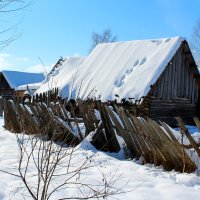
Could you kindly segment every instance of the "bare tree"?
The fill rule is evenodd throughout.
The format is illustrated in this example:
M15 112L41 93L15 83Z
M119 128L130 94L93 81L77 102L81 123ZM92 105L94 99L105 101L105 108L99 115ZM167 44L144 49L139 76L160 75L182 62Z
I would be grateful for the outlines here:
M110 28L106 29L100 34L95 32L92 33L91 40L91 46L90 51L92 51L96 46L97 45L100 43L102 43L115 42L117 38L117 36L113 36L112 32Z
M198 61L200 61L200 20L196 23L196 27L195 25L192 36L191 46L195 60Z
M0 49L4 48L5 47L15 40L19 38L21 35L22 34L18 32L17 28L20 23L20 20L16 22L13 22L12 20L11 25L7 19L12 13L16 13L26 8L31 4L32 0L0 0L0 13L1 17L0 22L1 29L0 34Z
M77 162L79 154L77 147L67 146L63 143L57 144L51 140L52 141L46 141L43 137L30 136L23 134L16 134L19 150L18 166L17 167L18 173L5 172L11 175L17 177L22 180L23 184L17 189L18 193L21 191L21 197L25 199L30 198L37 200L45 200L58 198L59 195L59 199L106 199L111 196L124 192L122 188L115 188L114 184L122 178L121 175L117 175L114 172L108 179L95 163L93 158L94 154L85 155L85 159L81 159L81 161ZM95 167L99 170L101 177L99 182L91 183L87 179L85 172ZM69 196L61 196L63 189Z
M108 177L105 176L98 161L96 163L95 156L97 154L90 152L88 154L86 150L82 155L81 151L77 145L76 137L72 138L69 133L67 127L69 126L70 130L74 130L73 134L84 134L84 130L80 130L76 133L75 129L79 128L74 116L74 122L70 122L66 128L65 120L59 122L64 126L58 126L58 116L52 116L53 118L49 119L46 112L48 123L43 123L38 130L36 135L26 135L25 132L32 133L27 130L20 134L16 133L17 142L19 149L19 155L16 167L7 171L1 170L0 171L9 174L18 178L24 183L18 187L14 195L22 194L19 197L24 199L31 198L36 200L61 199L106 199L110 196L115 195L119 193L123 193L123 187L117 189L115 186L116 181L122 180L121 174L117 175L114 173ZM99 181L92 181L87 175L89 171L94 168L99 171ZM20 127L24 127L30 123L25 118L21 118L18 114L19 123ZM55 115L59 111L52 107L47 110L54 111ZM65 112L66 116L70 117L71 114ZM74 113L73 107L70 112ZM35 117L33 121L38 122Z

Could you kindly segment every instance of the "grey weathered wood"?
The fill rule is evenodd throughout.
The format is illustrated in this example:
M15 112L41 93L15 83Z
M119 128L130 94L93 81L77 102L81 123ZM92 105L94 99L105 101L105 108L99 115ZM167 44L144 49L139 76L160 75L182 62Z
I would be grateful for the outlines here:
M107 143L104 145L107 145L109 150L114 152L118 152L120 149L119 143L118 142L116 138L115 131L111 120L107 112L106 113L105 105L102 104L98 104L99 109L101 116L102 120L105 130L106 137L107 139Z
M193 119L196 125L200 132L200 121L198 117L194 117Z
M168 123L171 121L170 125L175 126L176 124L175 120L172 118L178 115L182 116L185 122L189 123L187 124L193 123L192 118L193 117L198 114L197 99L198 101L198 93L200 85L199 77L197 69L194 65L195 64L191 57L187 59L184 48L186 48L188 53L189 49L186 43L183 43L176 53L156 82L153 86L147 97L150 97L150 99L145 97L145 99L141 105L137 105L137 115L130 107L130 112L138 116L148 116L154 119L161 119L166 118ZM194 79L193 74L197 74L198 78ZM193 67L191 67L191 62L192 64Z
M197 144L194 140L186 127L183 122L181 118L180 117L176 117L176 119L178 122L182 132L184 133L182 134L185 134L193 147L197 153L200 158L200 150Z

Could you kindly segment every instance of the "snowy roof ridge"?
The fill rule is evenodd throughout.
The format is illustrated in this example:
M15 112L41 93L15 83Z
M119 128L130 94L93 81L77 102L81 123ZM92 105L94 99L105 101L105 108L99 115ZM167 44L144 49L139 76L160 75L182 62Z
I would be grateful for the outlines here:
M38 93L48 92L46 91L51 90L54 88L62 88L65 86L66 82L68 83L71 79L78 69L80 64L85 60L85 57L77 56L68 56L64 58L60 66L51 70L51 73L49 74L48 75L42 83L40 87L36 90L35 94Z
M2 73L5 78L12 89L14 89L21 85L23 85L33 83L37 83L43 81L45 77L44 76L42 73L34 73L26 72L16 71L6 70L2 70L0 73Z
M143 42L147 41L146 42L150 41L155 42L160 42L158 41L163 40L172 39L179 38L183 40L186 40L186 38L182 36L176 35L177 36L169 37L156 38L144 39L139 39L131 40L119 41L111 42L101 43L97 44L97 45L96 47L100 45L114 44L123 43L132 43L133 41L136 42Z
M21 85L16 87L15 90L18 91L25 91L27 88L28 85L29 89L36 91L34 90L36 90L41 86L42 82L37 82L39 83L33 83Z

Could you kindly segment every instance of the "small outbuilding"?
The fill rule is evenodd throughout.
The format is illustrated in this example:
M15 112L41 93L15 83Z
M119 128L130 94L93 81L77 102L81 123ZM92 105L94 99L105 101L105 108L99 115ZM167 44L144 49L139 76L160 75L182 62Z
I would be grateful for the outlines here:
M2 116L3 112L3 98L9 99L13 99L16 97L23 99L25 91L30 89L31 88L26 85L30 84L36 84L36 85L41 82L45 79L45 76L43 74L37 73L32 73L15 71L11 71L3 70L4 71L0 71L0 116ZM24 87L19 87L22 86Z
M22 87L20 88L19 86L31 84L35 84L41 82L45 79L45 76L43 74L39 73L33 73L14 71L8 71L4 70L0 72L0 96L8 99L12 99L16 96L21 97L23 97L24 93L27 89L27 86Z

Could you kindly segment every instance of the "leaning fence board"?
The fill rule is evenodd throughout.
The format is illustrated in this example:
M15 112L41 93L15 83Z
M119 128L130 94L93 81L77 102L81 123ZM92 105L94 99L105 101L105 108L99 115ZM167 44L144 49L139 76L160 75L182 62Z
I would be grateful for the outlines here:
M34 119L32 117L28 111L27 113L27 111L23 106L21 103L19 107L19 112L22 114L20 115L24 117L23 118L27 123L25 124L26 132L29 133L33 134L38 132L39 127L38 124L36 124Z
M175 145L173 145L171 140L170 139L166 134L155 121L148 119L149 122L152 126L157 134L160 135L162 140L166 142L163 142L163 148L165 152L165 156L166 154L170 159L170 163L171 161L173 165L180 165L180 159L182 159L176 152L176 150Z
M80 114L84 122L86 129L86 135L88 135L88 134L96 129L98 124L98 120L97 120L95 115L94 112L95 112L93 108L87 103L85 101L83 104L83 102L79 100L78 102L78 106L79 108Z
M176 150L177 153L180 158L180 163L183 163L183 165L192 166L189 168L193 169L197 168L196 167L193 162L190 162L190 159L188 155L185 151L184 146L180 146L180 143L178 142L169 128L165 123L161 122L160 122L164 128L165 130L166 132L167 130L168 136L169 134L175 146ZM183 171L184 173L184 170Z
M120 149L120 147L118 141L117 141L115 133L114 128L111 121L109 116L103 104L99 104L99 106L98 104L100 112L102 120L102 121L104 125L107 141L107 145L110 150L114 152L118 152Z
M200 150L197 144L194 140L190 134L188 130L185 126L181 118L180 117L176 117L176 119L178 122L182 132L184 133L182 134L185 134L193 147L197 153L200 158Z
M166 165L167 159L165 153L164 155L163 145L157 136L152 129L151 125L150 127L146 120L142 119L143 124L142 122L141 124L141 120L137 119L138 123L139 124L140 124L141 129L143 129L146 136L145 140L149 141L153 150L154 155L153 155L156 160L156 161L158 165L162 163L164 165Z
M132 141L135 142L136 146L137 144L138 151L139 149L142 153L145 159L146 158L148 157L149 150L148 152L148 147L146 147L146 144L142 142L138 136L137 138L136 129L133 125L133 124L130 123L130 120L127 116L124 111L124 109L121 109L122 117L125 123L128 130L129 130L128 132L131 137Z
M198 129L200 130L200 121L198 117L193 117L193 119Z
M62 128L60 133L60 131L59 131L53 134L54 139L59 140L64 140L62 141L71 145L76 144L77 144L82 140L76 136L78 135L70 129L70 128L65 121L64 122L61 118L55 117L54 119L56 123L57 124ZM65 131L62 131L63 130Z
M182 172L193 172L197 167L184 150L184 145L181 145L174 136L167 124L161 122L159 124L153 120L135 117L125 109L112 103L112 107L105 103L97 102L97 101L90 105L90 103L86 101L79 101L76 105L72 105L65 103L58 102L50 103L48 99L44 95L40 97L39 103L35 102L32 104L23 105L18 102L4 101L5 111L5 127L14 132L23 132L44 135L48 135L49 139L62 142L69 144L76 145L81 142L84 138L80 137L81 131L79 125L83 123L88 132L87 134L91 133L92 140L91 143L99 150L118 152L120 148L116 135L122 136L127 146L134 158L138 158L143 157L143 163L152 163L155 165L162 165L165 170L176 170ZM183 123L181 126L189 140L192 146L200 157L200 151L198 146L185 128ZM100 123L97 119L94 113L94 105L96 105L101 117ZM200 123L198 119L193 119L200 129ZM73 109L78 109L79 113L77 117L75 110ZM42 97L48 104L41 102ZM65 110L69 107L69 111Z
M106 143L107 145L107 140L105 136L104 129L103 131L104 127L104 126L102 122L101 122L99 126L96 131L95 131L93 136L92 139L91 143L99 150L104 150L105 148Z
M138 149L136 144L135 142L128 132L125 128L124 125L122 125L118 120L111 109L110 108L106 106L106 110L107 110L111 119L115 125L117 133L122 137L123 137L123 138L132 154L136 156L140 156L139 149ZM124 119L119 119L122 120ZM122 123L124 124L124 122Z
M111 109L107 106L105 106L106 109L109 114L109 115L111 119L114 123L116 127L117 133L124 138L125 141L129 149L133 155L140 156L139 151L139 146L138 146L136 141L133 139L124 126L122 127L121 123L118 120ZM125 125L125 123L123 120L123 124Z
M18 120L18 112L15 107L13 101L5 101L4 99L4 104L5 116L5 120L6 120L5 124L5 128L6 128L14 132L19 132L21 131L20 124Z

